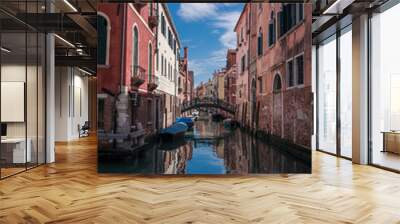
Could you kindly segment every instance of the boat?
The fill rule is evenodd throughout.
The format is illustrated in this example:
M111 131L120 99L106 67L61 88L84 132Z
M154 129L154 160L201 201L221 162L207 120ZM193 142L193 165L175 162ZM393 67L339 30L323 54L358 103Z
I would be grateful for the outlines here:
M237 128L238 124L237 121L234 120L230 118L226 118L228 119L223 120L223 124L226 129L233 129Z
M193 127L194 125L193 119L189 117L178 117L176 120L176 122L181 122L185 123L188 127L189 129Z
M184 137L185 132L188 130L188 126L183 122L177 122L166 128L161 130L159 134L160 137L162 142L164 142L173 141Z

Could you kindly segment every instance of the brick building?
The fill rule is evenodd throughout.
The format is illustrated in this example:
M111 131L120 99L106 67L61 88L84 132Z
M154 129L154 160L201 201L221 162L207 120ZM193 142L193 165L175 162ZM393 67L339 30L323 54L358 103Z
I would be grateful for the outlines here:
M228 49L227 54L227 61L225 73L224 79L225 77L224 83L225 89L224 100L229 103L233 105L236 105L236 83L237 75L236 54L236 50L232 49Z
M111 133L125 135L129 135L132 126L138 125L143 127L147 133L152 133L159 128L162 120L162 113L159 113L162 103L161 98L153 92L157 87L157 80L154 74L155 33L157 24L153 15L155 8L153 3L145 4L122 3L120 4L101 4L98 9L99 43L99 54L103 54L104 60L98 62L98 80L97 85L98 93L99 129L106 133Z
M236 118L244 127L249 125L248 107L249 107L248 101L249 103L249 81L248 72L249 50L250 28L249 24L250 8L250 4L245 4L242 12L235 26L234 31L236 32L237 40L236 62L237 68L236 91L236 103L237 107Z
M200 98L204 98L206 95L207 88L206 83L202 82L196 87L195 93L196 91L196 93L195 97Z
M313 118L312 105L313 101L311 91L311 63L306 63L311 61L311 4L255 3L253 4L246 4L235 28L238 40L237 62L239 63L237 98L238 104L242 104L236 115L239 121L250 129L283 139L291 143L307 147L311 147L312 124ZM241 97L244 84L250 84L247 93L247 98ZM247 71L248 81L243 80L243 76ZM248 60L245 57L247 49ZM248 67L244 64L248 61ZM249 106L242 106L248 104Z

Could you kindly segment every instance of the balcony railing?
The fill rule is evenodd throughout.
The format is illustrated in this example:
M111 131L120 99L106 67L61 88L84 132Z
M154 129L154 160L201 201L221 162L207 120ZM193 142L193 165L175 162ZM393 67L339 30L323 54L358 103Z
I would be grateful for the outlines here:
M145 76L146 70L140 66L138 65L133 65L131 68L131 86L136 88L143 84L145 80Z
M153 75L151 75L150 77L149 75L148 86L148 91L151 92L155 90L158 86L159 84L159 80L157 76Z

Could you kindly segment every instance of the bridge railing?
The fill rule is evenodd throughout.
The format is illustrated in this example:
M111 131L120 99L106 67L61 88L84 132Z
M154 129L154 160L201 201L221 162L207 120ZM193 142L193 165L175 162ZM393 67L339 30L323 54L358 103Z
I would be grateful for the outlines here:
M235 112L235 106L223 100L217 98L209 97L205 97L203 98L194 98L193 100L182 103L182 111L185 111L192 108L197 107L215 107L220 108L226 111L233 113Z

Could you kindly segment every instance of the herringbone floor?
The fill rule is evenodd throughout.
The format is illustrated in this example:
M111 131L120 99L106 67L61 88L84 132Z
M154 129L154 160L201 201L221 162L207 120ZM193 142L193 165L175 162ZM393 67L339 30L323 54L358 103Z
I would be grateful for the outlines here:
M88 138L83 141L57 145L57 163L43 166L19 175L0 181L0 223L165 223L335 223L400 223L400 175L368 166L353 165L348 161L317 152L313 153L313 175L272 175L245 177L144 177L121 175L98 175L96 171L96 141L92 138Z

